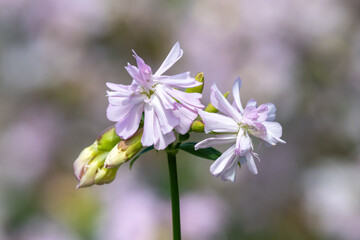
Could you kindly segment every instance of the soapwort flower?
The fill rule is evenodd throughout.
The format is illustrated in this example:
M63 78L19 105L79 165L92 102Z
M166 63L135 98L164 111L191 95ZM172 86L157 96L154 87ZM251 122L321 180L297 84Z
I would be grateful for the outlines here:
M154 145L155 149L160 150L164 149L175 140L174 129L181 134L185 134L198 114L198 110L204 107L200 102L201 94L184 92L177 89L193 88L203 84L190 77L190 72L186 72L171 76L163 75L172 65L182 57L183 52L178 41L173 47L168 55L158 70L153 74L151 68L133 51L137 63L137 67L129 63L125 68L133 79L130 85L107 83L111 91L107 91L109 103L107 110L107 118L111 121L116 122L115 126L117 134L123 139L127 139L132 136L138 129L144 112L144 130L141 140L142 146L149 146Z
M282 127L278 122L274 122L276 109L275 105L271 103L262 104L257 108L257 103L254 99L250 99L244 109L240 100L240 88L243 82L237 77L232 89L234 100L232 106L219 91L215 84L211 88L211 94L210 96L212 105L224 114L214 113L210 113L205 111L199 110L199 114L203 120L205 125L205 133L215 133L213 137L204 140L195 145L195 149L205 148L228 143L234 144L228 149L211 165L210 170L213 175L217 177L220 176L222 180L226 180L235 181L236 170L238 163L242 164L246 163L250 171L254 174L258 173L254 159L255 158L259 159L258 155L253 151L254 149L250 135L255 136L273 145L279 142L286 143L280 138L282 134Z

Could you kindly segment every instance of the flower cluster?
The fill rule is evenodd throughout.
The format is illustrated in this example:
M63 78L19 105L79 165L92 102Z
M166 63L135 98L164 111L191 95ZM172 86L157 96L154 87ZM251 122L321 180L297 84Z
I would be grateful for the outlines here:
M240 88L242 83L239 77L234 83L233 90L234 101L231 105L226 98L228 93L222 95L215 84L211 87L211 104L205 108L200 102L204 79L202 72L192 79L189 72L168 76L163 74L182 57L183 51L177 41L158 70L153 74L152 69L133 51L138 66L128 64L125 68L133 79L130 85L107 83L111 91L107 91L109 103L107 110L107 118L111 121L115 122L115 126L106 131L96 140L94 144L84 150L75 162L74 166L75 174L79 181L78 187L83 187L99 184L109 183L115 178L116 172L120 165L131 159L136 160L139 155L152 149L174 151L181 149L198 156L215 160L209 169L214 176L220 176L222 180L228 180L235 181L235 176L238 163L242 164L246 163L251 173L258 174L254 158L258 158L253 146L250 136L254 136L274 145L279 142L286 143L280 139L282 132L281 124L274 122L276 108L272 103L263 104L258 107L254 99L249 100L244 109L240 100ZM190 131L210 133L215 135L194 145L182 144L188 137ZM228 143L232 143L231 147L222 154L210 147ZM179 133L179 142L175 145L176 137L175 132ZM209 151L195 151L204 147ZM143 147L148 147L141 152L135 156ZM221 111L225 116L216 112ZM211 152L210 156L205 154Z

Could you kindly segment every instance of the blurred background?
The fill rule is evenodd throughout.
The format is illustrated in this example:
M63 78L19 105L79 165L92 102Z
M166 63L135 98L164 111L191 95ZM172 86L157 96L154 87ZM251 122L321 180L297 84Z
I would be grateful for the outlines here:
M229 91L237 75L243 78L242 102L255 97L259 103L274 102L277 107L277 119L283 126L283 138L288 144L269 148L263 145L257 148L261 159L258 176L251 175L246 167L238 171L236 183L223 182L209 174L210 161L194 157L183 152L178 155L179 180L181 196L183 240L240 239L325 239L358 240L360 236L360 3L356 0L273 0L232 1L204 0L191 1L167 0L110 1L106 0L0 0L0 240L151 240L171 238L171 218L166 154L150 152L142 156L129 171L128 164L121 166L114 182L107 185L75 190L77 182L73 174L73 162L83 148L91 144L102 130L112 124L105 117L107 105L105 82L128 84L131 80L124 67L129 62L134 64L131 49L135 50L154 70L158 68L175 42L180 41L185 56L167 73L174 74L190 70L193 77L198 72L204 72L206 78L203 103L209 103L209 86L215 81L222 92ZM194 134L192 141L203 139L204 135Z

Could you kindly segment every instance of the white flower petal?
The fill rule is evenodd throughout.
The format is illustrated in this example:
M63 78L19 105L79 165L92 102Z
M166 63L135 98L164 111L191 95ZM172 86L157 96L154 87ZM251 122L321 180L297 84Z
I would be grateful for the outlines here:
M250 99L250 101L249 99L246 105L246 107L256 107L257 103L258 102L254 99Z
M154 123L155 113L152 105L146 103L144 109L144 129L141 141L143 146L150 146L154 144Z
M266 121L274 121L275 119L276 113L276 109L275 105L271 103L268 103L266 104L268 108L268 113L267 113L268 115Z
M195 80L195 78L193 78L190 76L190 72L187 72L183 73L171 76L161 76L154 79L154 82L159 83L161 83L172 87L183 88L190 88L202 85L202 83Z
M109 104L107 110L106 109L106 114L107 118L111 121L117 122L123 120L129 113L132 110L133 106L134 105L122 106L114 106L116 105Z
M249 152L246 154L247 166L250 172L254 174L258 174L258 171L253 157L251 153Z
M129 62L128 64L125 68L129 74L135 81L140 83L140 85L143 81L143 79L138 68L137 67L132 65Z
M168 133L174 129L174 127L178 125L180 121L179 118L176 117L171 110L167 109L165 109L160 100L158 96L154 95L153 96L151 102L151 103L154 107L155 112L161 128L162 133L166 134L167 133Z
M170 51L168 55L162 64L159 68L154 75L156 77L161 75L166 71L176 62L181 58L183 54L183 50L180 47L179 41L178 43L177 41Z
M235 144L234 144L221 155L210 167L210 171L213 175L217 177L223 174L223 171L228 167L232 165L233 161L236 157L236 155L234 151L235 149Z
M166 148L169 144L176 140L176 138L174 132L172 131L166 134L163 134L160 128L160 124L159 123L158 118L155 117L154 120L154 126L153 124L154 130L154 148L158 150L162 150Z
M205 107L201 104L200 100L202 96L200 93L189 93L183 92L173 88L166 87L162 88L171 96L177 100L182 104L187 107L195 110L202 109Z
M202 141L196 144L194 148L197 150L202 148L206 148L229 143L234 143L236 140L237 135L235 134L218 134L220 135L215 135L215 137L209 138Z
M232 162L228 169L224 170L224 171L221 175L221 179L224 181L230 181L235 182L236 177L236 173L238 166L238 161L236 159L240 157L234 156L234 159L233 157Z
M112 90L118 92L116 93L120 93L128 95L132 94L133 91L131 89L131 85L129 85L117 84L108 82L107 81L106 86Z
M265 126L267 133L267 140L263 139L266 141L268 140L269 143L273 145L277 143L275 142L286 143L286 142L279 138L282 136L282 126L277 122L269 122L266 121L261 123Z
M239 125L231 118L217 113L209 113L201 110L197 111L203 120L205 125L205 133L208 133L212 131L214 132L223 133L237 133L239 129Z
M233 85L232 92L233 92L234 102L236 104L234 104L241 113L243 112L243 108L241 103L240 94L240 89L242 85L242 81L239 76L235 81Z
M235 151L237 155L244 155L244 153L248 152L252 147L252 145L250 137L246 135L243 129L241 127L240 129L237 136L236 143L236 147Z
M163 86L159 84L159 85L156 86L156 93L158 97L159 97L165 108L169 109L174 110L178 107L175 107L178 105L175 99L170 96L164 89L164 86Z
M210 96L211 102L215 108L222 112L228 116L234 119L236 122L240 123L242 119L242 117L240 113L231 105L221 93L218 89L215 83L214 83L211 88L211 92Z
M135 95L131 95L127 97L122 97L112 96L108 98L110 104L117 106L135 105L139 103L144 101L146 97L146 96L141 94L137 94Z
M174 115L179 118L180 122L179 125L175 127L175 130L181 134L184 134L188 132L193 122L196 118L198 116L197 111L195 111L184 106L180 105L179 105L177 109L173 111Z
M123 120L118 122L115 124L116 132L122 139L127 139L131 137L138 129L139 125L142 115L142 113L144 109L144 105L145 104L142 103L135 105L129 113Z

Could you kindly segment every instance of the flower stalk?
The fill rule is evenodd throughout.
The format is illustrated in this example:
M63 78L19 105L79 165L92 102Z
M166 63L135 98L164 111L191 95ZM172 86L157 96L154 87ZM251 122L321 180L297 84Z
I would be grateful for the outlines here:
M174 240L180 240L181 238L181 234L180 213L179 192L178 183L177 170L176 157L176 153L171 151L169 151L168 153L167 151L168 162L170 181L171 200L172 212L173 237Z

